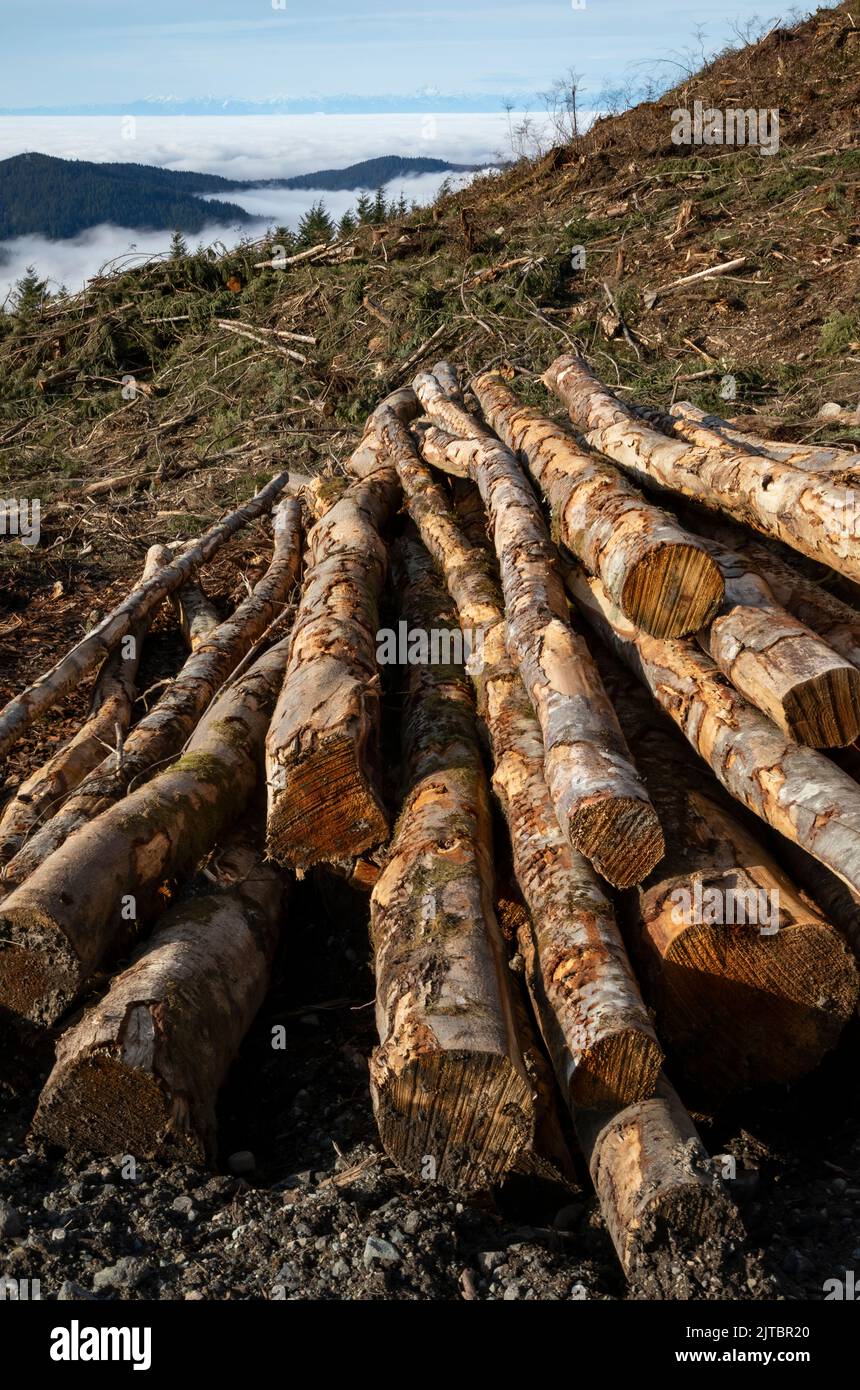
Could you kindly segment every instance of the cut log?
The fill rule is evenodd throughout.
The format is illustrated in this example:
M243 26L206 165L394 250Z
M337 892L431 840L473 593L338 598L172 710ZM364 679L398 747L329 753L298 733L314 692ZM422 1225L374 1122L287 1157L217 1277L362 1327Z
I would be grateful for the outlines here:
M857 1004L860 982L854 961L840 934L798 890L769 853L734 814L731 801L640 685L631 689L629 675L607 656L600 666L667 834L667 856L646 882L625 896L623 906L626 934L649 1003L656 1011L658 1031L676 1066L706 1102L719 1101L738 1089L796 1080L813 1070L835 1043Z
M380 534L396 508L400 492L396 469L379 461L375 415L348 466L355 479L309 535L306 574L298 609L286 677L266 743L268 799L267 851L274 860L303 872L316 863L354 858L389 837L389 822L379 785L380 696L376 654L378 627L377 602L386 571L386 546ZM409 417L417 413L417 401L411 391L401 391L382 404Z
M708 628L697 635L701 645L740 693L775 722L784 733L798 742L821 748L843 746L853 742L860 732L860 671L778 603L767 582L755 570L755 562L713 540L705 541L722 571L726 590L725 607Z
M41 1094L33 1129L49 1142L78 1153L132 1153L138 1158L162 1158L195 1163L216 1158L215 1105L218 1091L267 990L279 931L283 887L276 872L247 844L234 844L217 859L221 891L185 900L166 913L156 932L127 968L112 981L108 993L60 1038L54 1067Z
M274 550L270 566L253 591L189 658L156 705L140 720L126 740L121 760L110 754L80 785L58 813L37 832L6 866L3 876L6 882L21 883L76 830L120 800L130 787L137 786L180 752L216 693L272 625L286 613L286 604L297 579L301 559L302 509L298 501L290 497L276 506L273 517Z
M471 383L489 423L529 471L549 504L555 539L567 545L591 573L598 574L613 599L633 622L656 636L675 636L696 632L712 620L724 597L720 571L700 541L683 530L672 516L645 500L621 472L577 443L569 433L532 408L521 403L498 374L484 372Z
M710 658L688 639L657 640L635 628L613 605L597 579L589 578L579 566L569 570L568 581L579 608L598 633L644 681L661 707L666 710L729 793L774 828L818 859L855 891L860 892L860 786L821 753L792 742L725 680Z
M505 605L507 646L536 711L545 744L545 777L562 827L574 846L615 886L628 886L641 880L662 856L663 844L659 823L638 776L619 725L583 638L571 626L563 584L556 567L557 552L547 533L540 507L512 451L486 432L453 440L444 451L460 459L478 486L492 525L495 549L500 563ZM453 430L473 430L472 418L444 397L436 380L425 373L414 384L427 413Z
M632 1282L648 1278L665 1287L665 1296L678 1297L677 1263L706 1247L710 1268L722 1269L727 1256L733 1255L744 1234L741 1221L686 1110L666 1077L661 1078L656 1096L612 1113L590 1113L579 1118L577 1131L607 1228L625 1273Z
M35 826L58 810L68 796L103 759L109 748L120 749L129 726L136 694L136 679L143 643L153 614L149 614L139 622L105 661L96 679L89 716L71 740L20 785L0 817L0 865L16 856ZM141 579L143 585L169 560L169 554L162 545L155 545L149 550Z
M286 663L290 638L285 638L257 661L250 671L216 700L198 726L185 753L173 766L77 831L0 904L0 1016L10 1022L28 1018L34 1025L51 1026L61 1017L96 968L137 923L145 923L154 914L162 891L171 879L185 878L217 841L224 828L239 815L258 781L264 738Z
M221 623L216 609L198 581L194 578L171 596L171 602L180 625L185 642L190 651L194 652L206 641Z
M712 510L721 511L856 580L860 579L860 547L856 544L860 531L854 492L820 475L741 450L735 453L689 445L686 441L673 440L645 424L636 411L619 400L595 378L583 359L568 354L557 359L543 377L545 384L562 398L575 425L585 433L589 444L659 489L677 492Z
M492 833L488 790L477 739L473 699L461 665L411 665L404 719L404 757L408 787L389 856L371 899L371 937L375 954L377 1026L380 1040L370 1063L371 1093L383 1148L404 1172L417 1178L429 1174L447 1187L464 1190L489 1187L502 1179L533 1140L534 1122L531 1088L517 1038L504 948L493 908ZM429 632L455 623L424 547L404 537L395 548L395 574L403 618L413 627Z
M527 980L535 1012L566 1102L573 1106L646 1096L653 1090L662 1055L626 956L610 903L596 874L562 834L544 777L541 732L525 690L506 650L502 598L487 550L471 545L457 521L448 497L417 454L410 433L392 416L383 427L384 445L397 465L410 513L451 594L463 633L483 632L480 662L469 665L496 762L493 785L500 798L511 836L515 871L530 914L521 921L520 945L528 954Z
M231 513L183 551L113 610L45 675L0 710L0 756L4 756L25 730L102 661L139 622L150 616L165 597L179 588L233 536L250 521L268 512L289 483L289 473L280 473L253 498Z
M703 447L721 447L731 451L743 450L755 453L778 462L809 471L820 471L833 475L854 473L860 482L860 454L842 448L773 441L743 432L720 417L706 413L688 402L675 402L670 408L668 420L676 436Z

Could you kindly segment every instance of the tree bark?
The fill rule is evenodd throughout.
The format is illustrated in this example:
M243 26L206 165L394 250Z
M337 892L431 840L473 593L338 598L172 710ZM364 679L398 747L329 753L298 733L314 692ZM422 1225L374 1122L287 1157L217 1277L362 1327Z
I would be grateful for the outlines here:
M379 787L379 753L380 697L376 654L378 623L377 602L386 571L387 548L380 534L397 506L400 489L395 469L380 461L376 421L382 406L370 420L364 437L347 467L355 480L309 534L307 568L294 629L289 664L266 744L268 798L267 851L273 859L303 872L316 863L356 857L389 837L389 820ZM382 404L408 417L418 412L413 392L399 391Z
M634 623L656 636L677 636L698 631L712 620L724 597L720 571L699 539L684 531L673 517L647 501L617 469L577 444L570 434L534 409L521 403L497 373L482 373L471 383L490 425L527 468L549 504L555 540L563 542L593 574L597 574L616 603Z
M230 821L240 815L258 780L265 733L287 661L289 637L268 651L212 705L196 730L185 753L172 767L79 830L0 904L0 1016L44 1026L56 1023L97 967L135 923L144 923L152 916L165 886L190 874Z
M171 595L171 601L187 646L192 653L206 642L221 623L216 609L197 580L193 580Z
M284 609L298 576L301 559L302 511L300 502L290 497L276 506L273 517L274 550L269 569L250 594L189 658L157 704L137 724L126 741L119 764L114 754L106 757L80 785L58 813L37 832L6 866L3 876L6 882L20 883L64 843L73 832L122 799L130 787L138 785L180 752L216 693Z
M658 1031L676 1065L701 1096L711 1102L748 1087L793 1081L811 1071L834 1045L855 1008L860 988L855 964L840 935L808 899L803 898L785 872L732 812L732 804L678 733L656 709L643 687L630 688L629 675L607 656L601 670L636 752L642 773L666 831L668 855L644 883L624 897L623 910L629 943L649 1002L656 1011Z
M461 665L411 665L404 719L404 753L408 788L388 860L372 893L371 928L376 974L376 1014L380 1043L371 1057L370 1074L374 1109L384 1149L403 1171L415 1177L428 1176L454 1189L486 1188L500 1181L533 1140L535 1118L530 1085L515 1030L511 992L500 930L493 909L492 834L488 791L476 734L473 699ZM427 632L449 626L454 616L444 603L429 557L414 541L399 541L395 561L402 616L413 626Z
M720 417L706 413L688 402L676 402L671 406L667 421L676 436L707 448L719 447L729 452L748 451L781 463L809 471L818 471L836 476L854 474L857 481L860 468L860 454L842 448L773 441L743 432Z
M527 694L506 650L502 598L487 550L472 545L461 530L445 492L419 458L409 433L392 417L383 428L384 443L399 472L410 513L453 598L463 633L484 632L479 661L469 665L478 694L479 710L488 730L495 764L493 785L501 801L511 835L515 871L529 910L528 932L520 932L520 946L528 951L527 980L538 1022L566 1102L583 1107L611 1097L634 1099L652 1091L662 1055L626 957L611 906L596 874L562 834L544 776L542 736Z
M0 711L0 756L4 755L28 727L101 662L138 623L151 615L164 598L177 589L229 539L250 521L268 512L289 483L289 473L280 473L253 498L231 513L178 555L170 564L158 572L144 585L137 589L110 613L48 672Z
M778 603L768 584L746 557L711 540L706 542L721 570L726 586L726 605L707 630L698 633L699 643L738 690L794 741L821 748L844 746L854 741L860 732L860 671Z
M4 864L18 853L35 826L59 809L67 797L105 757L105 750L111 747L120 748L130 724L136 693L136 680L143 644L153 613L139 622L105 661L96 679L89 716L73 738L19 786L0 818L0 864ZM149 549L140 584L145 584L170 556L163 546L157 545Z
M789 839L793 840L828 867L852 889L860 893L860 786L822 754L792 742L730 685L708 657L689 641L655 639L633 627L614 607L597 579L589 579L579 567L569 570L569 585L578 605L593 627L641 678L730 794Z
M636 1281L647 1275L666 1285L666 1296L677 1297L677 1262L706 1244L713 1252L714 1267L721 1268L720 1246L728 1256L743 1239L742 1223L689 1116L667 1078L661 1077L657 1095L612 1113L590 1113L579 1118L577 1133L590 1171L607 1228L627 1278Z
M741 450L731 453L674 440L649 427L633 409L620 401L596 379L583 360L572 355L558 358L544 376L545 384L559 395L568 408L573 422L584 431L589 444L658 488L681 494L710 509L721 511L856 580L860 579L860 548L857 544L859 529L853 489L836 485L831 479Z
M619 725L583 638L571 626L563 584L555 566L557 553L548 536L538 503L512 452L487 432L457 439L445 449L466 464L469 476L477 483L492 524L495 549L500 563L505 605L507 646L537 713L545 745L545 776L561 825L570 840L612 884L624 887L641 880L662 856L663 842L659 824L637 773ZM444 397L435 379L425 374L416 379L415 388L428 413L453 431L474 429L471 417Z
M123 972L114 978L106 995L59 1039L56 1063L41 1094L33 1130L52 1143L82 1154L128 1152L139 1158L159 1157L195 1163L216 1158L215 1108L218 1091L267 990L279 932L283 887L276 872L247 844L238 843L218 858L222 890L183 901L167 912L152 937Z

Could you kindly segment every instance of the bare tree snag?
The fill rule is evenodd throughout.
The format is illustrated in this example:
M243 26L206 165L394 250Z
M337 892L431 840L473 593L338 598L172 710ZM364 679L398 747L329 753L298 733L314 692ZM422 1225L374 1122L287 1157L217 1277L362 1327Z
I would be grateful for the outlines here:
M612 604L598 580L589 577L578 567L570 569L568 581L579 608L598 633L637 673L731 795L775 829L810 853L855 891L860 893L860 785L820 753L791 741L734 689L705 654L689 641L655 639L635 628Z
M224 828L241 813L259 779L264 738L286 663L290 638L285 638L261 657L250 670L212 705L196 730L185 753L171 767L76 832L0 904L0 1016L45 1026L54 1024L73 1001L88 978L134 924L151 918L167 880L185 878L217 841Z
M860 988L855 962L838 932L818 911L732 811L732 803L671 724L657 711L644 687L630 688L629 675L607 657L602 672L637 755L637 760L667 835L667 856L644 883L624 897L627 937L648 1001L656 1011L658 1030L676 1065L702 1096L711 1101L748 1087L792 1081L812 1071L834 1045L855 1008Z
M578 1106L645 1096L652 1091L662 1055L625 953L609 901L597 875L562 833L543 773L544 753L540 729L525 690L507 652L502 598L487 550L471 545L458 523L446 493L417 455L410 433L393 417L383 426L384 443L400 474L409 511L453 598L463 633L483 632L480 663L470 664L480 712L489 732L495 764L493 783L505 813L513 845L514 868L529 911L518 942L528 960L527 981L538 1022L567 1104Z
M832 475L857 473L860 468L860 453L835 447L799 444L769 440L743 432L722 418L706 413L688 402L676 402L671 406L668 420L676 436L707 448L719 447L736 452L740 450L755 453L778 462L809 471L821 471Z
M120 749L129 726L136 694L136 680L143 644L150 622L151 614L136 624L103 664L95 683L89 716L74 737L19 786L0 818L0 864L14 858L35 826L59 809L67 797L104 758L107 749ZM163 546L157 545L149 549L141 579L144 585L170 556Z
M228 515L128 597L110 613L48 672L0 711L0 756L5 755L24 730L100 663L139 622L150 616L163 599L177 589L227 541L250 521L268 512L289 483L289 473L280 473L253 498Z
M590 1171L606 1226L628 1280L636 1281L647 1275L665 1280L669 1296L675 1296L678 1282L671 1265L704 1245L711 1246L715 1265L719 1267L721 1246L728 1254L744 1237L741 1221L689 1116L667 1078L661 1077L657 1095L612 1113L589 1113L578 1118L577 1133Z
M371 936L375 953L377 1026L381 1042L371 1057L370 1075L374 1109L384 1149L403 1171L417 1177L430 1175L446 1186L461 1189L489 1187L503 1178L533 1139L534 1119L531 1089L517 1038L503 943L493 909L492 833L489 796L476 733L473 700L461 665L411 665L404 721L404 754L408 788L387 862L371 896ZM429 556L414 542L403 538L395 551L402 616L412 625L428 632L451 623Z
M477 484L492 524L504 595L507 645L537 714L545 745L545 776L561 825L570 840L614 886L629 886L644 877L664 853L659 823L636 771L617 720L583 638L571 627L564 587L556 567L556 551L547 533L540 507L513 453L488 433L454 440L445 450L466 464L469 475ZM455 430L472 428L471 417L443 396L436 380L425 374L416 379L415 388L427 412Z
M187 1162L213 1161L216 1150L215 1104L219 1088L266 993L279 932L283 887L277 875L248 844L233 844L217 858L221 890L183 901L166 913L149 942L111 983L108 993L60 1038L55 1065L42 1092L33 1129L50 1142L79 1153L129 1152L141 1158L168 1157Z
M110 807L180 752L218 691L269 628L284 613L301 564L302 508L298 500L289 498L276 505L273 515L274 551L269 567L252 592L189 658L155 706L139 721L125 742L121 760L110 754L83 780L59 812L37 831L5 868L4 880L19 884L66 841L74 831Z
M860 671L777 602L769 586L744 556L713 541L706 541L721 569L726 588L726 605L707 630L697 634L700 644L737 689L793 740L815 747L836 747L852 743L860 732Z
M497 373L482 373L471 383L489 423L527 468L549 503L555 539L564 543L592 573L598 574L614 601L631 620L655 636L676 636L697 631L711 621L724 597L720 571L699 539L685 532L674 518L644 499L637 489L614 467L577 444L570 434L534 409L522 404Z
M294 629L290 660L266 744L268 800L267 851L273 859L303 872L315 863L354 858L389 837L389 821L379 788L379 750L380 696L376 654L378 625L377 602L386 572L387 552L381 533L397 505L401 490L395 469L380 460L376 421L382 407L370 419L365 435L347 467L355 480L309 534L306 573ZM418 412L414 393L404 389L382 404L388 411L409 416Z
M860 579L860 548L857 543L860 526L853 491L817 474L741 450L734 453L688 445L686 441L673 440L644 423L641 417L599 382L582 359L571 355L558 358L544 375L544 383L564 400L574 423L583 430L589 444L659 489L677 492L710 509L727 514L856 580Z

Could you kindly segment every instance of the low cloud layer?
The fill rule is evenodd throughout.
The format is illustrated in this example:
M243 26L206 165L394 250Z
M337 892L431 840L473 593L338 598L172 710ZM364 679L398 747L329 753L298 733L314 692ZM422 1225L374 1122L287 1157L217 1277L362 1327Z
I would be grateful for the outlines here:
M168 250L171 236L167 231L143 232L112 225L102 225L68 240L52 240L36 236L27 236L0 243L0 306L29 266L34 266L40 277L48 279L52 292L63 286L71 293L81 288L87 280L112 264L133 265ZM214 223L186 239L191 247L221 242L231 248L243 237L261 238L272 225L283 225L295 230L302 215L316 202L322 198L332 217L338 219L355 204L356 193L307 190L272 190L258 189L230 197L258 219L240 227ZM434 174L392 181L386 188L387 199L398 199L402 192L408 201L432 202L444 180L444 175Z

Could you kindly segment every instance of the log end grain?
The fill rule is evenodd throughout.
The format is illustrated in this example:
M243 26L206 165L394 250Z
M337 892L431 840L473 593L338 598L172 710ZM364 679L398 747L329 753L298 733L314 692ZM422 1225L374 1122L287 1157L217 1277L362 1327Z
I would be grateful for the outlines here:
M858 1003L858 972L852 957L838 932L818 918L779 927L771 936L755 925L698 924L678 935L664 958L657 1014L660 1032L687 1079L711 1099L764 1084L783 1084L807 1075L834 1046Z
M860 733L860 671L852 665L833 664L830 668L810 676L808 680L796 684L786 694L783 704L786 731L796 742L817 748L844 747L854 742Z
M72 1057L67 1065L55 1068L41 1096L33 1125L34 1133L74 1154L92 1153L101 1154L130 1153L140 1158L169 1157L197 1164L205 1160L205 1147L195 1129L189 1126L187 1102L181 1096L171 1095L149 1068L136 1067L106 1051L91 1051Z
M595 867L610 884L618 888L630 887L643 881L663 857L665 850L663 834L656 812L648 801L632 797L594 797L582 804L569 815L567 830L571 842Z
M406 1064L391 1065L384 1045L374 1051L370 1068L373 1105L382 1143L389 1156L407 1175L439 1183L455 1191L484 1190L500 1182L516 1165L531 1139L534 1121L532 1092L526 1074L502 1054L459 1050L441 1050L426 1046ZM475 1096L482 1098L476 1107Z
M388 839L390 828L388 816L370 781L356 741L346 731L333 733L321 740L311 754L275 769L276 796L271 798L267 828L267 854L276 862L301 872L316 864L355 858Z
M10 896L0 913L0 1016L7 1025L13 1028L25 1022L48 1028L59 1019L75 998L85 977L80 960L57 923L38 904L25 900L19 904L13 904Z
M640 1028L631 1027L603 1036L583 1054L570 1088L571 1101L574 1107L586 1110L608 1110L646 1099L653 1095L664 1058L656 1037L645 1034Z
M657 638L679 637L697 632L713 619L723 602L724 582L718 565L703 546L674 542L648 548L631 567L625 581L620 605L627 616L639 627Z

